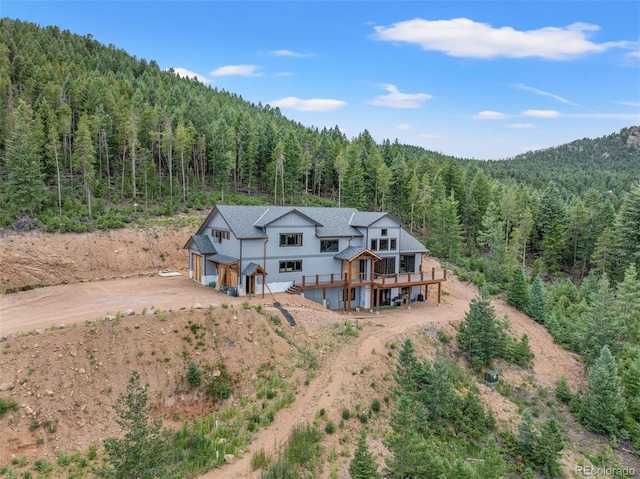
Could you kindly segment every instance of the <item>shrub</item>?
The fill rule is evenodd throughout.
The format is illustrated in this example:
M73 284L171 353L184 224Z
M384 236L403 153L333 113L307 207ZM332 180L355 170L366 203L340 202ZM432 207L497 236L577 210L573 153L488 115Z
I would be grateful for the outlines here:
M349 409L345 408L344 408L342 412L342 419L345 420L349 420L350 418L350 413Z
M251 459L251 467L252 471L259 469L268 465L270 461L270 457L265 452L264 448L262 448L254 453Z
M329 420L326 425L325 428L325 432L330 435L332 434L336 431L336 427L335 423L331 420Z
M563 376L555 383L555 397L560 401L568 404L574 397L574 396L570 389L564 376Z
M379 400L378 399L374 399L372 402L371 409L374 413L376 413L380 412L381 406L381 404Z
M14 411L18 410L18 406L16 402L12 400L7 400L0 398L0 418L4 417L5 414L9 411Z
M187 371L187 381L191 387L196 387L200 386L202 379L202 370L198 367L196 363L192 361L189 365Z

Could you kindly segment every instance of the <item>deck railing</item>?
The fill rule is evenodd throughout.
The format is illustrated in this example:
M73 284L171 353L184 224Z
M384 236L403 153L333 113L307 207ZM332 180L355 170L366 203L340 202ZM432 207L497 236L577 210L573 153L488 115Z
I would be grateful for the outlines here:
M380 285L390 285L402 283L413 283L417 284L429 281L446 281L447 277L446 270L437 270L433 267L431 271L425 271L409 273L400 273L384 274L374 273L373 276L370 272L364 273L359 273L349 279L348 273L338 274L334 273L321 275L319 274L302 276L300 285L302 288L311 287L329 287L346 286L349 281L351 285L356 285L366 283Z

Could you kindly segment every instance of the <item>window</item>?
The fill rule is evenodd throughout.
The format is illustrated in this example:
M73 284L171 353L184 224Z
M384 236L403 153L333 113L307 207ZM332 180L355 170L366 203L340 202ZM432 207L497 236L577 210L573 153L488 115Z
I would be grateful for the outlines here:
M328 252L338 252L339 248L339 240L321 240L320 243L320 251L321 253Z
M400 273L404 273L415 272L415 255L400 255Z
M356 292L355 288L350 288L350 290L349 294L350 294L349 298L350 302L354 301ZM339 295L339 300L344 301L346 300L344 293L345 290L341 289Z
M380 239L380 245L379 250L382 251L387 251L389 248L389 240L387 239Z
M214 240L214 243L221 243L223 239L228 240L229 240L230 236L230 235L229 231L218 230L212 229L211 233Z
M286 234L280 234L280 247L297 246L302 246L302 239L303 233L288 233Z
M372 239L371 241L371 245L370 250L374 251L377 250L377 239Z
M388 231L385 227L385 229L382 229L381 232L381 236L386 236L388 235Z
M397 240L395 238L391 238L393 239L390 239L390 250L395 251L397 248Z
M288 260L286 261L280 261L279 272L283 273L286 272L302 272L302 260Z

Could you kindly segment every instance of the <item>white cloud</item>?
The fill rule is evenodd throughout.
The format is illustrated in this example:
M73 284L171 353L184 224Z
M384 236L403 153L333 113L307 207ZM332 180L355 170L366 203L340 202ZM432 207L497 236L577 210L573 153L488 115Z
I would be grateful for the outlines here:
M587 54L601 52L614 47L627 47L631 42L611 42L598 44L588 40L588 35L600 28L595 24L577 23L564 27L545 27L535 30L520 31L508 26L497 28L465 18L431 21L417 18L410 20L396 23L388 27L380 26L374 27L376 38L384 41L405 42L418 45L424 50L439 51L455 57L488 58L501 57L514 58L537 57L556 60L566 60Z
M556 118L560 116L560 112L553 110L526 110L522 112L522 116L526 116L538 118Z
M514 123L506 126L509 128L518 129L523 129L536 128L536 125L532 123Z
M365 103L377 106L382 106L394 108L402 108L406 109L413 108L420 108L424 102L432 98L431 95L423 93L417 93L411 94L399 92L396 86L391 84L383 85L385 90L390 93L386 95L380 95L371 100L366 101Z
M537 89L533 87L527 86L523 84L518 84L517 87L523 90L532 92L539 95L548 97L556 100L562 103L571 105L576 106L580 106L560 96L556 95L552 93Z
M488 110L484 111L480 111L477 115L473 117L474 119L485 120L504 120L510 118L506 114L495 111Z
M347 104L347 102L334 99L309 99L305 100L294 97L288 97L270 102L270 106L290 109L299 111L318 112L322 112L333 111L341 108Z
M255 65L249 65L243 64L241 65L229 65L217 68L211 72L212 76L261 76L263 75L257 71L258 67Z
M311 56L310 54L306 54L285 49L280 49L282 50L277 50L270 52L271 54L275 56L288 57L306 57Z
M197 73L181 67L176 67L172 70L181 77L184 78L195 78L202 83L207 84L212 82L204 76Z
M277 75L276 76L282 77L283 76L293 76L295 75L291 72L279 72L275 74Z
M408 130L412 128L412 127L410 124L406 123L401 123L396 126L396 129L401 130Z

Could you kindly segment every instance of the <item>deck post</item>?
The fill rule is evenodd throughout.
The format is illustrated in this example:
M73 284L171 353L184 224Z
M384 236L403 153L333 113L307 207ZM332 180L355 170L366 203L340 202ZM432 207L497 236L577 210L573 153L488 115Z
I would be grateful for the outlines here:
M438 306L441 302L441 284L442 283L438 282Z
M435 268L432 268L432 279L435 279Z
M377 313L379 316L380 308L380 289L376 288L377 302L376 301L377 309Z
M302 286L304 289L306 282L306 278L303 274L302 279Z

